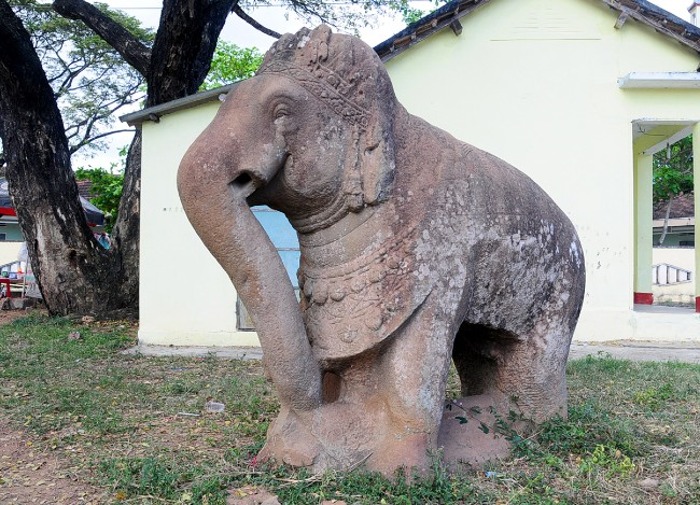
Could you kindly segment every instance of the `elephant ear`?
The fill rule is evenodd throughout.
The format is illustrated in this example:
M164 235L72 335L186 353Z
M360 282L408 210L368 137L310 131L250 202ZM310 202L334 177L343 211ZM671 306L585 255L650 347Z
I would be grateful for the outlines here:
M395 154L392 123L392 118L385 118L379 121L372 117L372 122L364 133L364 150L361 156L361 177L365 204L370 205L375 205L387 199L389 195L395 172Z
M395 152L394 123L396 115L397 101L389 76L381 61L372 49L369 58L357 59L363 62L364 68L361 73L365 76L364 96L367 115L367 122L360 134L361 138L360 146L364 149L360 154L360 169L365 205L375 205L386 200L389 196L394 178L395 168Z

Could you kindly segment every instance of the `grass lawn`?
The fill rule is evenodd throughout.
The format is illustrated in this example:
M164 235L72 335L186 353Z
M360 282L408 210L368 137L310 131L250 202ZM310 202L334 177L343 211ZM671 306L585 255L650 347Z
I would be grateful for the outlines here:
M229 361L210 358L160 358L125 355L119 351L135 344L134 328L125 323L87 324L31 316L0 327L0 418L32 434L35 444L61 458L77 476L106 491L107 503L142 504L224 504L229 490L263 487L277 496L281 504L317 504L334 498L352 504L542 504L627 503L700 504L700 366L676 363L642 363L590 357L570 363L568 370L570 397L568 420L554 419L526 440L514 435L514 459L457 476L446 474L438 464L430 477L387 480L377 475L356 471L347 476L330 473L319 476L287 468L269 468L254 464L254 456L262 446L267 426L277 413L277 402L258 362ZM225 403L225 412L209 413L204 410L208 400Z

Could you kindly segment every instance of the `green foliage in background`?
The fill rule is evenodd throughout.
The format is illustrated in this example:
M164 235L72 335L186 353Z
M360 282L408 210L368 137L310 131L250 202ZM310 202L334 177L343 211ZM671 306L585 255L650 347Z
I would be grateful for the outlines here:
M220 40L217 45L212 61L209 73L203 84L200 86L200 90L206 90L215 88L251 77L262 63L263 55L255 48L241 48L234 44Z
M681 194L691 192L693 188L693 147L691 135L655 154L653 160L653 197L655 203L668 200Z
M114 167L110 170L99 168L80 168L75 171L76 180L89 180L92 184L90 201L97 207L105 213L105 230L110 233L116 220L119 204L122 195L124 176L123 169L118 169Z
M34 0L9 0L10 4L32 37L32 41L56 98L61 113L72 154L82 149L101 150L106 146L102 140L113 132L116 122L116 114L125 107L138 101L143 97L142 86L145 78L125 62L120 54L83 23L64 18L51 9L51 5ZM139 20L120 11L110 9L105 3L95 3L96 7L125 28L146 45L150 45L154 37L153 31L141 27Z

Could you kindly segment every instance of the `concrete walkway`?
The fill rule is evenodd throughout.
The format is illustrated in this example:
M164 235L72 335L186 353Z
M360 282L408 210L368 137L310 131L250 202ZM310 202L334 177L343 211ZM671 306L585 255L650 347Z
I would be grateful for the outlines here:
M638 361L673 361L700 364L700 345L696 342L680 342L674 343L634 341L620 341L616 342L573 343L570 352L570 359L584 358L588 355L599 356L605 356L609 355L614 358Z
M124 351L125 354L140 354L146 356L171 356L194 357L206 357L213 356L218 358L229 359L258 360L262 358L262 349L259 347L212 347L158 346L147 346L139 345Z
M588 355L597 356L605 356L609 355L614 358L638 361L675 361L700 364L700 344L696 342L683 342L675 343L632 341L618 341L616 342L575 343L571 345L570 359L576 359L583 358ZM186 347L164 346L138 346L123 352L130 354L140 354L148 356L168 356L201 357L214 356L218 358L251 360L262 359L262 350L258 347Z

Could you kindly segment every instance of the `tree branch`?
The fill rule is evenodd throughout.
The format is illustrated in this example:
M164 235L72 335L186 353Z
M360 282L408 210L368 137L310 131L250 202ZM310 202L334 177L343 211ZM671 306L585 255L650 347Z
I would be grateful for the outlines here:
M233 4L236 0L209 0L205 1L181 0L163 0L160 24L153 44L151 64L147 78L148 82L147 106L156 105L195 93L207 75L219 35Z
M83 147L96 140L120 133L124 133L135 132L135 129L130 129L113 130L108 132L101 133L86 140L81 141L80 143L75 145L70 148L71 155L73 154Z
M71 19L77 19L82 21L91 29L115 49L125 60L129 64L144 76L147 76L151 57L151 50L121 25L92 5L83 0L54 0L53 9L62 16Z
M242 10L240 6L236 3L230 10L243 20L256 29L276 39L280 39L281 34L266 27L262 25Z

